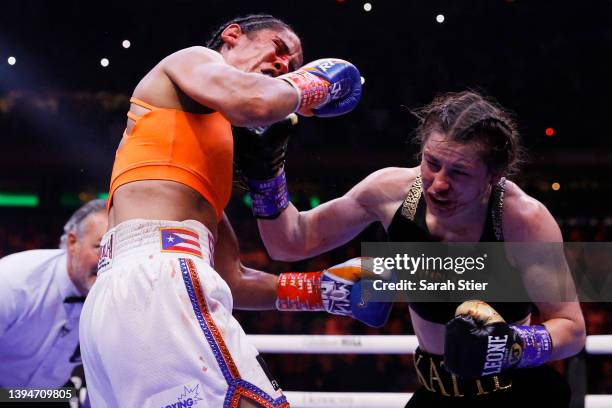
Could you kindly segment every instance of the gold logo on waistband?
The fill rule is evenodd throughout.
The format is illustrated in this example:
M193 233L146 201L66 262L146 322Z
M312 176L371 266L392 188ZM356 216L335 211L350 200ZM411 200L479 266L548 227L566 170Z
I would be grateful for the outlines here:
M512 379L504 376L493 376L472 380L462 380L445 369L443 360L438 361L434 358L421 354L417 351L413 356L416 373L418 382L428 391L440 394L447 397L465 397L465 393L478 396L504 391L512 388ZM501 378L508 382L502 384ZM447 387L452 392L452 396L447 390Z
M441 394L445 396L449 396L451 395L447 393L442 380L436 367L436 365L432 358L430 358L430 384L431 388L434 388L433 382L436 381L439 385Z

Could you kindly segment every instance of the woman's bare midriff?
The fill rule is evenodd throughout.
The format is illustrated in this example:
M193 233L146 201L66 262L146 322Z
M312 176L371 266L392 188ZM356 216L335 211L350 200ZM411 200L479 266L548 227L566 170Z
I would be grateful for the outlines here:
M433 354L442 355L444 354L445 325L428 321L422 318L413 310L409 307L413 327L418 340L419 346L423 351ZM511 322L522 325L530 325L530 314L523 319L517 322Z
M198 192L187 186L177 182L161 180L143 180L128 183L117 188L113 195L113 200L109 215L109 229L125 221L133 219L143 219L176 221L195 220L200 222L216 237L218 223L214 209Z

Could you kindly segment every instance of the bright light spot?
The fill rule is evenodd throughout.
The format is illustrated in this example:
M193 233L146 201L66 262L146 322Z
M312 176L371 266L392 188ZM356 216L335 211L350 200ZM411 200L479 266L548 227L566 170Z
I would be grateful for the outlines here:
M122 43L123 48L127 49L128 48L131 46L131 42L128 40L124 40Z
M362 75L361 77L361 83L362 85L365 83L365 79Z
M371 11L372 9L372 4L370 3L365 3L363 6L364 10L367 12Z
M445 19L445 16L442 14L438 14L436 17L436 21L439 23L443 23Z
M554 191L558 191L560 188L560 184L557 182L553 182L555 183L552 183L551 187Z
M554 135L555 131L554 128L550 127L548 128L546 128L545 132L546 136L550 137Z
M7 61L9 65L15 65L16 61L16 58L12 56L10 56Z
M102 58L100 61L101 66L106 67L109 65L110 61L106 58Z
M320 205L321 201L319 197L315 196L311 196L309 199L309 201L311 208L314 208Z

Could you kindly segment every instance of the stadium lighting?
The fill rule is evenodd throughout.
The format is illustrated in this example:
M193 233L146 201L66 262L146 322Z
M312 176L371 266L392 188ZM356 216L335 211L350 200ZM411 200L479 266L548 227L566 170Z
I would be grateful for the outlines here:
M100 61L101 66L103 67L107 67L109 65L110 61L106 58L102 58Z
M0 193L0 207L37 207L39 203L39 199L38 195L34 194L5 193Z
M126 49L130 47L131 46L131 42L128 40L124 40L122 43L122 47Z
M372 9L372 4L368 2L366 2L363 6L364 10L367 12L371 11Z
M442 14L438 14L436 17L436 21L439 23L443 23L445 20L445 16Z

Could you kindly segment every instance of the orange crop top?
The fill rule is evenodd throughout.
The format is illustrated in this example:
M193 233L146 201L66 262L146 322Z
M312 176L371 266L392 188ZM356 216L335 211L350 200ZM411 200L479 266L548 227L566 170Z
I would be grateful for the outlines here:
M129 137L125 133L122 143L117 150L112 174L108 202L110 207L113 194L119 186L135 181L144 180L169 180L184 184L199 192L214 208L219 221L230 198L232 188L233 160L233 139L230 123L218 112L207 114L194 114L178 110L155 107L136 98L131 98L130 102L151 110L140 117L130 111L127 115L134 120L135 124Z

